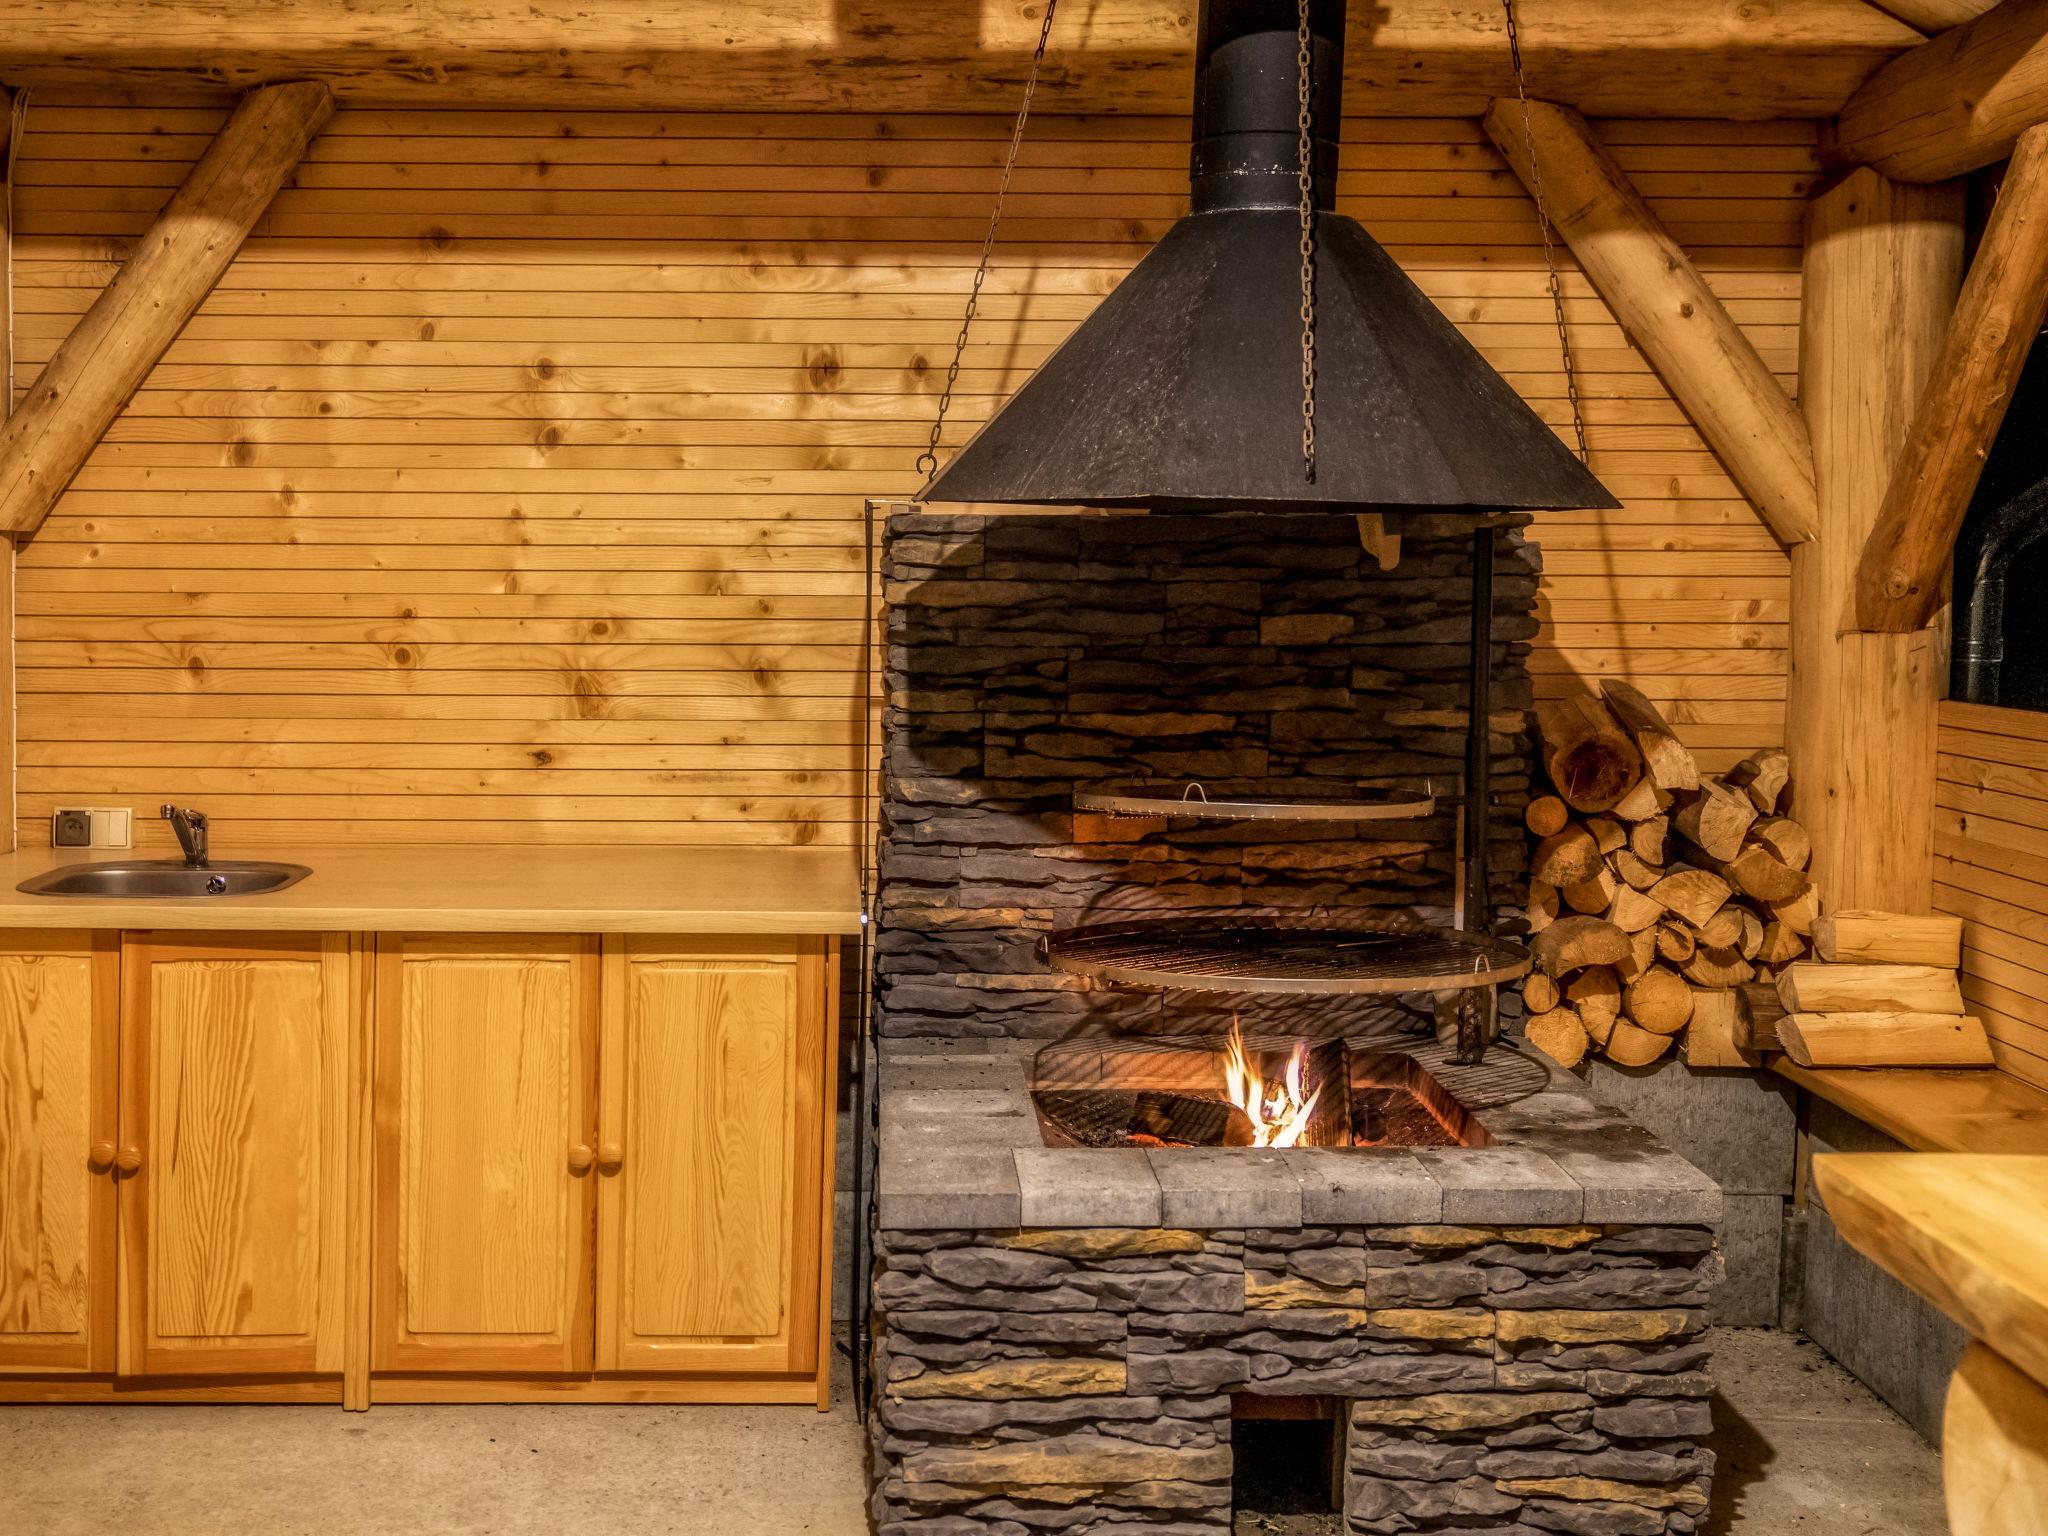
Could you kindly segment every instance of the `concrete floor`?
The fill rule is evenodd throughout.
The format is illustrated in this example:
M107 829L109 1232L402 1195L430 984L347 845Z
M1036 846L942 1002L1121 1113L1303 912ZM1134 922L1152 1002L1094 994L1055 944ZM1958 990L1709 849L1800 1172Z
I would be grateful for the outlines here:
M861 1437L843 1389L827 1416L806 1408L382 1407L360 1416L329 1408L239 1407L0 1408L0 1530L44 1536L420 1536L627 1536L717 1532L721 1536L859 1536L864 1530ZM1811 1345L1765 1330L1725 1331L1716 1342L1718 1472L1710 1536L1943 1536L1938 1457L1905 1425Z

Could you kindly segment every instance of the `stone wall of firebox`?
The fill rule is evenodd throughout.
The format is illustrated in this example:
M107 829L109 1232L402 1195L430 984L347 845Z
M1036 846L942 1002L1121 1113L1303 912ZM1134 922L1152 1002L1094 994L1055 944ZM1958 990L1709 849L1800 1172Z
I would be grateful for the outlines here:
M1265 1230L1090 1229L881 1233L874 1296L878 1329L873 1514L879 1536L1216 1536L1231 1529L1232 1394L1336 1398L1347 1421L1342 1508L1353 1536L1482 1530L1498 1536L1683 1536L1703 1524L1714 1458L1697 1443L1710 1426L1705 1307L1718 1270L1712 1229L1695 1226L1468 1226L1438 1224Z
M889 518L882 561L888 610L878 953L882 1032L895 1035L1055 1037L1109 1009L1121 1028L1209 1028L1222 1004L1105 997L1048 974L1032 946L1047 930L1115 917L1258 912L1442 923L1451 920L1468 667L1470 519L1409 518L1398 565L1382 571L1349 516L966 516L907 512ZM1311 824L1158 822L1073 813L1073 790L1139 779L1199 780L1215 791L1365 785L1435 790L1447 798L1431 818L1334 831ZM1496 535L1494 632L1495 802L1490 840L1496 906L1514 902L1527 856L1519 818L1529 790L1529 756L1523 728L1539 554L1513 526ZM1354 1029L1387 1006L1318 1002L1290 1007L1281 1027L1300 1033Z

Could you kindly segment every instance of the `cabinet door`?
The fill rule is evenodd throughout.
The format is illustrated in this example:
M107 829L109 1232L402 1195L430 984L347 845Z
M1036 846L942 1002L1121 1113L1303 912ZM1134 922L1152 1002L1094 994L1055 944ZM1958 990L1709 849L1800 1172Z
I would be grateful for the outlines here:
M122 1371L129 1374L325 1374L342 1369L349 1114L346 1086L353 1008L347 935L129 935L124 956L120 1179Z
M113 1370L114 1184L119 939L110 934L26 932L0 935L0 1371L109 1371Z
M378 990L376 1368L412 1372L561 1372L589 1369L591 1349L592 1138L597 952L592 939L406 936L380 940Z
M730 938L691 940L626 937L607 941L600 1171L598 1366L606 1371L805 1372L816 1366L826 1047L823 940Z

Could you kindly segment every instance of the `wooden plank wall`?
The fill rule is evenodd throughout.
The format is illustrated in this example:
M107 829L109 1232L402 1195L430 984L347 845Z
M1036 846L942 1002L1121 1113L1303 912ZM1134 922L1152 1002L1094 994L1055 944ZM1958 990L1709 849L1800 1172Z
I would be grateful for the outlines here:
M1007 123L990 118L347 111L339 115L214 294L19 560L20 835L42 846L55 804L193 802L215 812L225 841L466 840L845 843L853 835L862 497L907 494L981 234ZM1564 284L1598 470L1628 507L1546 520L1541 688L1559 693L1606 674L1635 676L1714 767L1782 734L1786 561L1576 272ZM1067 333L1184 206L1184 121L1034 117L948 439L957 442ZM1561 432L1568 420L1534 209L1471 122L1356 120L1346 130L1344 200ZM25 386L204 145L220 113L42 101L32 105L18 169L17 336ZM1815 164L1810 124L1603 124L1606 139L1787 383L1795 370L1800 216Z
M2001 1068L2048 1089L2048 715L1949 701L1942 705L1938 741L1935 908L1964 919L1963 992L1970 1010L1985 1023Z

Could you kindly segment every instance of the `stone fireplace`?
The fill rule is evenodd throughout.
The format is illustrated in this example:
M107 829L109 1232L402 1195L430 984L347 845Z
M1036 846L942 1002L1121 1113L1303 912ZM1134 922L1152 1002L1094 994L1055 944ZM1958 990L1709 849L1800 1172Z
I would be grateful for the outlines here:
M1231 1528L1234 1425L1290 1408L1335 1427L1341 1516L1361 1536L1426 1531L1652 1536L1698 1529L1710 1479L1706 1307L1718 1275L1719 1189L1642 1129L1590 1102L1574 1077L1506 1044L1466 1065L1433 1033L1430 998L1135 994L1047 964L1041 937L1104 919L1275 916L1399 929L1451 924L1460 886L1455 814L1350 826L1115 818L1074 808L1077 790L1164 778L1236 793L1366 787L1453 799L1465 748L1470 518L1411 518L1398 565L1383 571L1347 518L894 516L883 553L889 616L879 925L879 1138L873 1286L873 1515L881 1536L1192 1536ZM1082 1145L1045 1116L1044 1092L1125 1073L1107 1058L1131 1045L1184 1054L1182 1077L1236 1025L1249 1037L1316 1041L1366 1094L1397 1086L1458 1134L1348 1138L1279 1149L1143 1134ZM1529 770L1521 728L1538 556L1513 527L1495 538L1493 912L1512 904Z

